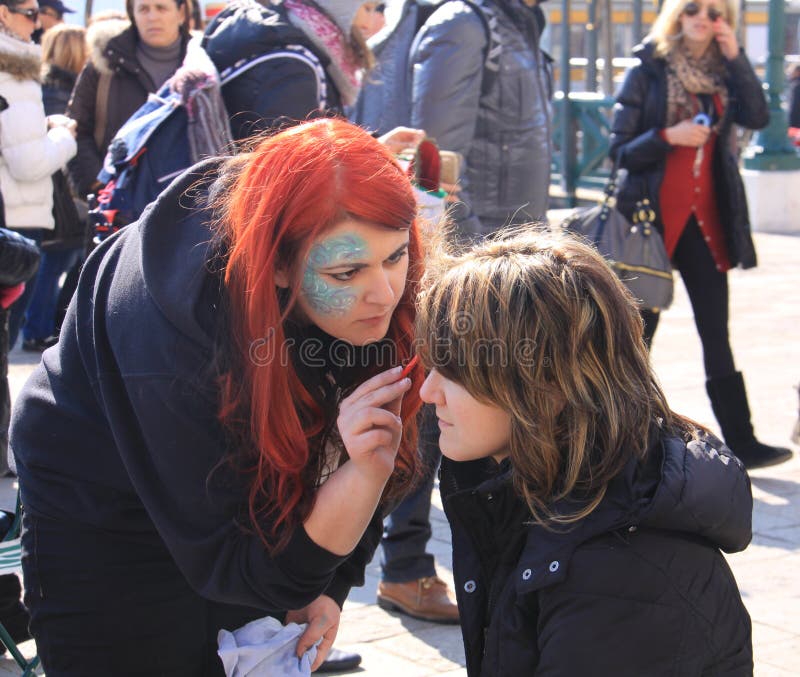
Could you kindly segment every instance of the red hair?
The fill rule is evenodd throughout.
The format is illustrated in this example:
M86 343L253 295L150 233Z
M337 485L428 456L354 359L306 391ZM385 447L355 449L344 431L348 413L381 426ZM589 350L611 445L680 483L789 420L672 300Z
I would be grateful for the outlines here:
M310 459L310 443L329 423L291 364L283 366L278 358L261 365L250 356L256 341L274 341L275 355L286 339L283 325L296 301L296 286L287 306L281 307L275 275L280 266L296 281L300 277L311 242L325 230L344 219L351 218L388 227L410 230L408 280L387 332L399 361L411 358L415 301L421 270L421 247L416 222L417 207L410 183L388 150L363 130L343 120L323 119L295 126L262 140L251 152L233 161L240 169L222 205L221 234L229 248L224 280L228 291L230 324L230 370L223 374L219 418L227 430L237 430L247 448L245 470L250 476L248 507L252 524L269 549L282 547L294 527L305 519L313 504L316 485L310 486L306 468ZM419 389L425 373L419 365L412 372L412 388L404 397L401 414L405 433L387 491L396 495L414 480L418 471L415 416L420 406ZM267 516L269 527L261 526Z

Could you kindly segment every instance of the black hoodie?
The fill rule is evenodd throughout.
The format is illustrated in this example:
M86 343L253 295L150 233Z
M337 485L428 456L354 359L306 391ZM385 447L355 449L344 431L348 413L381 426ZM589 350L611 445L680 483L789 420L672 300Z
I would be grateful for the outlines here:
M218 160L209 160L178 178L138 221L103 243L87 260L65 320L58 345L46 352L16 403L11 435L24 505L30 515L57 520L63 528L114 534L119 548L130 550L126 559L133 569L158 551L158 565L183 576L198 594L209 600L267 610L300 609L325 591L342 605L352 584L363 584L363 571L380 539L381 518L377 515L351 557L339 557L314 544L301 526L295 530L286 549L271 557L257 536L238 526L248 492L240 476L221 461L226 453L226 436L217 419L218 387L212 364L218 294L209 294L210 212L206 206L208 183L214 178ZM186 189L202 179L205 183L185 194Z

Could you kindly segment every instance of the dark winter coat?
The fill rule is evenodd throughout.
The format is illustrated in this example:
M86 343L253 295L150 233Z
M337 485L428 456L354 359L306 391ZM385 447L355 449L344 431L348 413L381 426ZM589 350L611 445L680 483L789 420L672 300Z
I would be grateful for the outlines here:
M142 606L152 603L148 582L154 578L185 581L179 594L270 612L303 607L324 592L343 604L351 585L363 583L364 570L381 538L381 517L377 514L355 551L343 558L317 546L299 526L282 552L270 557L257 534L238 525L245 519L247 490L243 476L224 462L230 443L218 420L219 382L212 366L222 297L218 276L210 271L212 235L206 188L219 160L211 160L178 178L138 220L104 242L87 258L56 347L46 352L17 401L10 435L27 515L56 522L63 533L93 534L98 548L115 548L131 571L148 571L147 575L131 576L125 599L139 599ZM101 613L96 609L74 609L71 613ZM121 574L115 570L97 589Z
M618 208L630 219L637 202L647 197L656 208L656 226L663 234L663 226L659 214L659 194L667 157L673 147L659 136L659 131L666 127L667 83L665 59L655 56L652 42L635 47L634 54L641 60L639 64L630 69L616 98L609 153L612 158L618 158L620 167L629 171L619 189ZM746 197L736 158L731 151L729 140L733 123L749 129L761 129L769 123L769 113L762 86L744 52L740 51L739 57L731 61L725 60L727 72L725 80L729 93L729 102L722 119L713 159L713 178L720 218L725 235L731 265L749 268L756 266L756 256L750 232L750 225Z
M454 211L464 234L486 234L509 222L521 223L543 219L547 208L551 154L551 130L550 107L551 84L549 57L541 51L539 43L542 16L516 0L488 0L482 4L488 9L493 34L491 46L486 23L470 4L456 0L442 3L424 23L407 54L404 48L417 25L417 2L409 0L396 27L374 45L378 66L367 77L354 117L355 121L382 133L399 124L424 129L442 149L459 152L466 160L459 196L468 209ZM490 59L496 71L487 69L487 49L501 49L500 54ZM385 62L392 62L387 72Z
M43 67L42 78L42 91L45 115L65 114L67 110L69 101L77 78L76 74L52 64L48 64Z
M790 79L790 85L788 101L789 102L788 119L788 123L790 127L800 128L800 76Z
M627 677L699 677L703 675L752 676L751 623L730 570L717 547L730 552L744 549L750 540L752 501L748 477L741 463L716 439L686 443L676 438L665 438L654 444L643 463L632 461L610 485L601 505L571 529L555 533L529 522L530 513L512 488L508 461L499 466L491 460L456 463L443 458L441 473L442 502L452 529L454 573L469 677L574 677L580 675Z
M235 139L242 139L280 124L292 121L301 121L325 114L342 114L341 97L327 69L331 61L328 55L314 45L304 32L290 23L284 6L277 1L266 7L254 2L240 2L223 12L206 30L202 45L221 74L238 62L272 54L274 58L267 59L232 80L221 89ZM322 68L321 72L285 49L290 46L300 46L313 53ZM321 111L320 98L324 101Z
M109 143L117 131L157 88L139 62L136 53L138 37L135 29L126 22L110 20L99 22L91 27L87 38L90 48L90 60L79 75L70 105L68 115L77 121L78 154L70 167L70 175L79 196L84 197L96 183ZM106 112L106 120L102 141L99 146L95 139L95 131L99 123L96 115L98 87L103 73L111 76ZM187 33L182 33L181 62L184 56L189 37Z

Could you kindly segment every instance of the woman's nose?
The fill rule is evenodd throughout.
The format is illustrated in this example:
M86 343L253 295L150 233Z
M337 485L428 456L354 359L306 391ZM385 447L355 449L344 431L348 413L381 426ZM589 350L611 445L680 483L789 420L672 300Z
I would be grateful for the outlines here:
M430 404L437 404L440 391L437 386L437 377L438 375L435 369L429 373L420 389L420 396L423 402Z
M365 299L366 302L383 306L392 306L395 302L395 292L391 282L391 276L389 272L385 271L379 271L369 282L369 287Z

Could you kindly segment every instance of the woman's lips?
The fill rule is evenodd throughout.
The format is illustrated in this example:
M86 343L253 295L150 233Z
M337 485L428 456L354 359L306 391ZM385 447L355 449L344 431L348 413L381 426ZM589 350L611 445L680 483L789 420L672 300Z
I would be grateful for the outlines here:
M386 321L387 317L387 313L381 315L363 319L358 322L371 326L379 325Z

